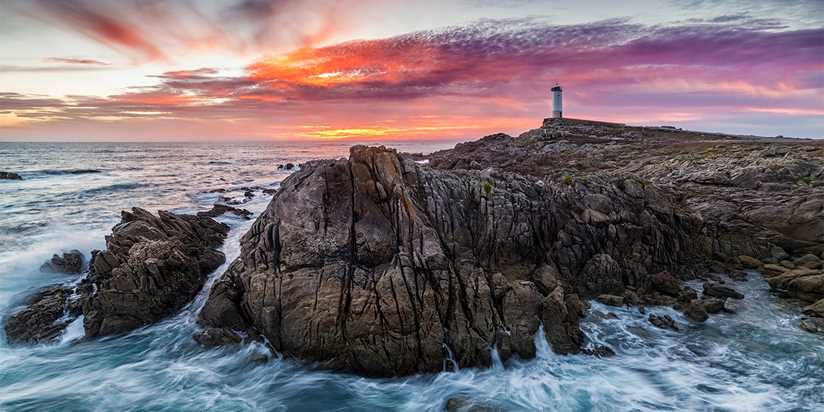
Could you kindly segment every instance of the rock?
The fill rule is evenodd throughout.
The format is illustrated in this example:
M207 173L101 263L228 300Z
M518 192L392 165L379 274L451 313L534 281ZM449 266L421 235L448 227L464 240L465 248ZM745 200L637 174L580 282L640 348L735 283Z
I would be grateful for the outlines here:
M214 249L225 240L229 227L209 218L176 214L160 211L157 216L138 208L133 208L131 212L124 211L120 222L106 238L107 249L102 252L93 250L88 276L82 280L76 289L58 285L43 289L27 301L25 308L6 319L5 326L10 342L46 342L54 340L71 321L83 314L85 337L91 337L124 333L160 320L175 313L191 301L204 284L208 273L214 270L225 261L224 254Z
M207 347L214 347L234 345L242 342L243 338L231 330L224 328L206 328L193 335L193 339L202 346Z
M269 188L265 188L261 191L265 194L270 195L274 195L277 191L277 189Z
M84 269L85 257L79 250L72 250L71 251L62 253L62 256L55 254L52 258L41 265L40 270L42 272L77 274L81 273Z
M785 273L789 271L788 267L783 266L774 264L765 264L761 269L764 275L768 277L777 276Z
M228 233L229 227L208 217L181 215L160 211L157 216L138 208L133 208L131 212L122 212L121 222L113 228L112 234L106 238L107 250L97 255L90 274L85 282L94 285L95 293L85 299L83 306L85 332L87 337L92 337L124 333L136 328L155 322L176 312L191 301L204 284L207 275L225 261L224 254L214 249L222 243Z
M624 306L624 301L623 297L619 296L612 295L606 294L602 294L597 297L597 300L602 303L609 306L620 307Z
M593 176L569 186L562 181L490 170L449 169L420 165L387 148L352 147L349 159L310 162L288 177L241 241L241 254L216 283L198 319L205 326L261 333L277 352L319 364L326 368L374 376L392 376L441 371L447 347L460 367L487 366L491 363L488 347L495 345L503 361L516 355L522 358L535 357L534 336L543 322L545 335L556 354L577 353L585 339L579 325L588 299L605 294L623 298L625 291L647 287L652 273L697 270L712 245L704 220L652 185L644 188L628 177ZM592 219L587 209L620 219Z
M798 277L790 281L787 285L786 289L791 295L805 301L814 302L824 297L824 273Z
M725 299L724 302L723 307L723 311L729 313L736 313L738 310L738 304L736 300L732 299Z
M445 410L448 412L505 412L504 409L486 405L480 405L476 404L469 398L465 396L456 396L448 399L445 406Z
M752 269L756 269L764 265L760 260L753 257L745 255L742 255L737 257L742 266L746 268Z
M796 268L796 265L792 262L787 260L783 260L779 262L779 265L785 267L783 268L792 269Z
M806 254L796 259L792 262L797 266L804 267L812 269L817 269L822 267L822 261L816 256L812 254Z
M198 212L196 216L203 217L210 217L214 218L226 213L231 213L248 220L253 214L253 213L245 209L238 208L231 206L220 204L214 204L210 210L206 211Z
M716 283L712 282L705 282L703 285L703 295L708 296L719 298L724 298L743 299L744 295L738 292L734 289L730 287Z
M0 171L0 180L23 180L21 176L17 173L11 172Z
M661 315L649 314L648 321L655 326L662 329L669 329L675 331L679 331L678 327L674 320L668 315Z
M67 302L73 291L71 287L55 285L42 288L24 302L26 306L22 309L14 312L6 318L4 328L7 339L11 344L28 343L43 343L52 342L58 339L71 320L67 315Z
M799 325L801 329L811 333L815 333L824 334L824 318L803 318Z
M708 313L706 309L704 303L696 299L692 301L685 303L682 308L682 311L687 318L695 322L705 322L708 318Z
M601 345L597 345L592 348L586 348L582 350L582 353L587 355L594 356L599 358L612 357L616 355L613 349L607 346Z
M668 272L661 272L651 276L651 286L657 291L666 295L677 297L681 294L682 289L680 280Z
M719 313L723 310L726 299L710 298L706 298L701 301L701 303L706 313L713 314Z
M780 261L788 259L790 256L784 249L778 246L773 246L770 250L771 255L776 261Z
M803 308L802 313L809 316L816 317L824 318L824 298L814 303Z

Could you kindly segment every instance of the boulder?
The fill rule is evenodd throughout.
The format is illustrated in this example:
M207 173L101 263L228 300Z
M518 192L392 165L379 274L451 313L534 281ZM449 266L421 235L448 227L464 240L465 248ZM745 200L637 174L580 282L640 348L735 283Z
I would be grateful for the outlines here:
M744 295L732 288L718 283L712 282L705 282L703 285L703 295L718 298L724 298L743 299Z
M699 300L693 300L682 305L682 311L687 318L695 322L705 322L708 318L708 312L705 308L705 304Z
M816 302L803 308L802 313L809 316L815 317L824 318L824 299L821 299Z
M715 314L720 312L723 310L726 299L712 298L703 298L701 303L705 311L710 314Z
M814 302L824 297L824 274L817 274L815 275L801 276L792 280L787 284L786 289L791 295L805 301Z
M668 315L661 315L649 314L648 321L655 326L662 329L669 329L675 331L680 331L675 321Z
M676 297L682 292L681 281L668 272L659 272L651 277L651 285L653 289L663 294Z
M742 266L746 267L744 268L755 269L759 268L764 265L761 261L753 257L745 255L738 256L738 259Z
M822 267L822 260L815 255L811 254L806 254L794 260L793 262L796 266L803 267L811 269L817 269Z
M56 254L49 260L43 263L40 268L41 272L55 273L78 274L84 270L85 258L81 252L77 250L72 250L68 252L65 252L60 256Z
M788 272L791 268L782 265L770 264L765 264L761 269L763 274L768 277L778 276Z

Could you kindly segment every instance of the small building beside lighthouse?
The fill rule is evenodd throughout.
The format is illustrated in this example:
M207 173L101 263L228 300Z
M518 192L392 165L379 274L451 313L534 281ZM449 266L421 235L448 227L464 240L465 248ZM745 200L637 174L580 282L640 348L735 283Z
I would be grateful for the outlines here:
M556 85L551 88L552 100L552 118L559 119L563 117L562 100L562 89L560 85L556 83Z

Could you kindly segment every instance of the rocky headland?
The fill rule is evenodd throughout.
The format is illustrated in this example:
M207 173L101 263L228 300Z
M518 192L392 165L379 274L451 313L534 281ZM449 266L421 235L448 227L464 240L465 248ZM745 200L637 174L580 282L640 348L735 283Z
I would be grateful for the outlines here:
M735 299L745 298L720 273L744 278L748 257L777 263L776 252L789 257L820 256L824 248L824 143L806 140L752 138L566 119L546 121L543 126L516 137L498 134L427 156L404 154L380 147L353 147L348 159L309 162L288 179L242 240L242 254L215 284L199 319L206 328L197 340L213 344L240 342L243 337L263 335L274 350L327 367L376 377L439 371L452 362L461 366L489 366L494 348L502 358L535 356L533 337L541 325L555 353L609 353L588 343L578 324L591 298L619 305L670 305L682 311L691 321L702 322L712 313L735 310ZM821 272L811 268L801 279L817 286L786 286L812 300L821 298ZM705 279L701 291L682 285L684 280ZM678 328L669 318L650 318L656 326ZM815 305L805 311L819 315Z
M534 337L541 329L555 353L611 356L612 348L591 344L579 326L592 299L614 306L634 306L644 314L648 306L671 306L692 322L702 322L715 313L736 312L736 301L749 298L738 291L734 280L763 275L779 295L797 301L806 318L798 326L814 333L824 329L824 142L796 139L746 137L566 119L545 121L541 127L514 137L500 133L429 155L407 154L380 147L353 146L348 159L314 161L297 166L241 240L241 254L216 281L198 318L203 327L193 338L205 346L235 344L251 339L263 341L275 351L328 368L372 376L394 376L492 364L493 350L503 359L535 357ZM210 218L227 212L248 218L244 211L225 204L195 216L153 215L139 209L126 213L107 239L107 250L93 255L87 276L75 287L57 285L39 291L5 321L7 338L14 342L54 341L70 321L82 315L86 337L123 333L171 315L189 303L224 257L217 250L229 229ZM676 330L682 328L671 316L650 313L650 326Z

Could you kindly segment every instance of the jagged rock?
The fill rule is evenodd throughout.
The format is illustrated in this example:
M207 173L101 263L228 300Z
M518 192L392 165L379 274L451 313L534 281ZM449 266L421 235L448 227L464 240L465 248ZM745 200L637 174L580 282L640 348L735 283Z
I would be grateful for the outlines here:
M64 273L69 274L78 274L82 272L84 268L85 259L83 254L77 250L72 250L68 252L65 252L60 256L56 254L49 260L43 263L40 268L40 272Z
M812 254L806 254L794 260L793 263L797 266L803 267L811 269L817 269L822 267L822 261L816 256Z
M207 275L225 261L224 254L214 249L222 243L228 233L229 227L206 217L179 215L161 211L156 216L137 207L130 212L123 211L121 221L106 240L107 250L95 256L94 265L86 283L94 285L95 292L85 299L83 307L85 334L90 337L123 333L157 321L176 312L191 301L204 284Z
M23 180L21 176L17 173L11 172L0 171L0 180Z
M803 308L802 313L809 316L816 317L824 318L824 299L821 299L816 302Z
M38 343L55 341L72 320L67 316L67 303L73 292L71 287L60 285L53 285L41 289L27 299L24 308L13 313L5 319L4 327L7 339L11 343L15 344L22 343Z
M74 289L58 285L44 289L27 302L27 306L6 320L6 329L10 341L37 342L53 340L74 319L83 314L85 337L91 337L123 333L157 321L174 313L190 302L205 283L206 275L225 261L225 256L214 248L220 245L227 235L228 227L210 218L176 214L160 211L157 216L138 208L133 208L131 212L123 211L121 222L112 229L112 234L106 237L106 251L93 251L89 275L77 286L76 297L69 299ZM18 333L23 325L30 330Z
M756 269L764 265L760 260L750 256L742 255L738 257L739 262L746 268Z
M670 196L653 187L642 188L636 180L623 176L595 176L573 184L490 170L444 170L415 163L388 149L353 147L349 160L311 161L285 180L268 207L241 241L241 255L216 283L200 316L200 322L209 327L259 331L279 353L317 362L325 367L378 376L440 371L447 347L461 367L490 365L489 347L494 345L504 361L514 354L526 359L535 355L534 336L542 322L546 337L556 353L578 353L585 338L578 325L588 299L604 293L622 297L628 288L639 290L650 284L650 274L666 271L692 272L713 249L702 220Z
M724 298L743 299L744 295L734 289L730 287L713 282L705 282L703 285L703 295L708 296L719 298Z
M675 321L668 315L661 315L649 314L648 321L655 326L662 329L669 329L675 331L680 331Z
M210 217L214 218L226 213L231 213L248 220L253 214L253 213L245 209L238 208L226 205L220 204L214 204L210 210L206 211L198 212L196 216L205 217Z

